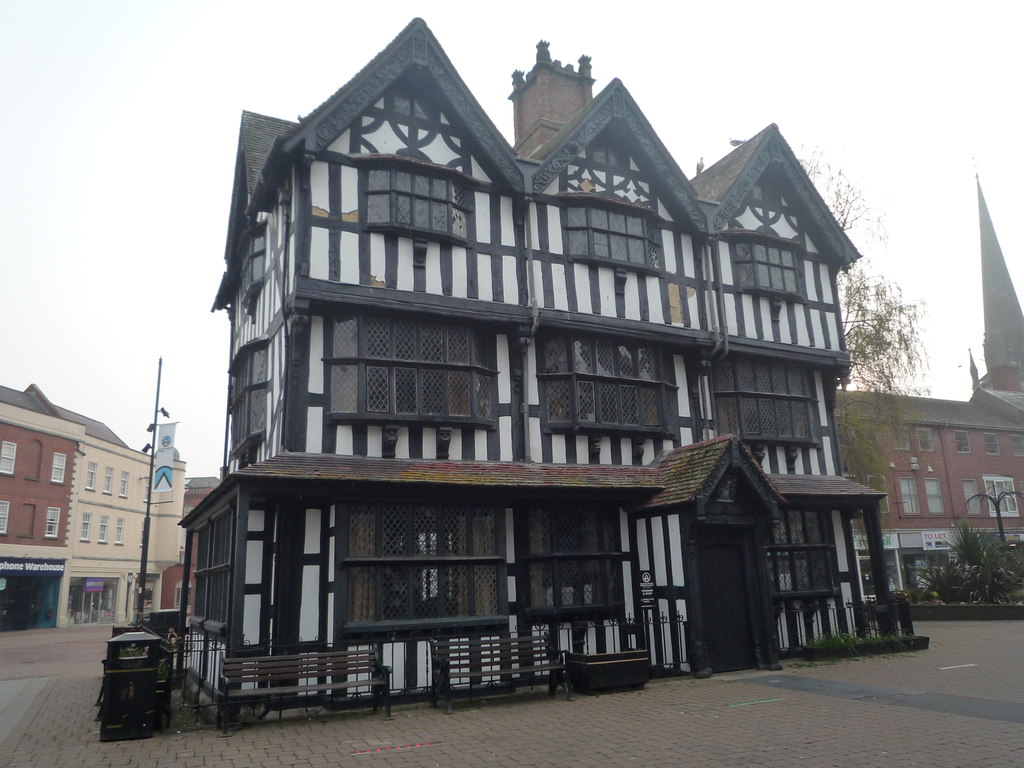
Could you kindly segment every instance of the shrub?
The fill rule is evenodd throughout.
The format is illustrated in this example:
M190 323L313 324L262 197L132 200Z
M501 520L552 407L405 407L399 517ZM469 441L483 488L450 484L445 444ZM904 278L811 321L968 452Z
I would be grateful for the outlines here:
M935 594L939 600L948 603L1009 603L1014 592L1024 587L1023 569L1019 558L1004 542L990 538L986 533L961 522L950 539L949 562L927 568L922 575L922 582L926 592Z

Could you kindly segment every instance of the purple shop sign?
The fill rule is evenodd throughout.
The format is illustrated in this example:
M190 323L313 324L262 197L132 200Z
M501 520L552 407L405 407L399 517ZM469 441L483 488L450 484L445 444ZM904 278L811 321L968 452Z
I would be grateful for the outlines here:
M85 578L84 592L102 592L104 589L104 578Z

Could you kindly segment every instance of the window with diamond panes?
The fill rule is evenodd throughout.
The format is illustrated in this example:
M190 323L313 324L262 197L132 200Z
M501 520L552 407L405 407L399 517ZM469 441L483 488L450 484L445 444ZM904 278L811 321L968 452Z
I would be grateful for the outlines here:
M835 590L832 563L831 525L825 514L817 511L788 510L781 513L773 529L770 543L766 552L768 564L770 590L775 593L831 593Z
M394 168L390 169L370 169L367 174L367 225L396 227L449 235L464 240L468 237L467 223L471 197L463 186L449 179Z
M335 323L329 367L331 412L339 414L390 415L478 420L493 420L493 371L488 365L485 342L475 330L461 326L367 317L338 319ZM360 327L362 331L362 354L360 350Z
M594 207L567 207L566 212L567 244L569 257L590 258L657 269L661 268L662 263L658 229L646 216Z
M622 562L617 512L592 509L562 508L531 510L527 519L528 531L526 535L528 551L520 556L526 564L529 583L529 610L533 613L582 614L612 610L623 603Z
M504 563L500 556L503 513L497 509L454 506L361 505L348 508L348 552L343 564L347 579L348 624L457 620L489 617L497 619L506 613L499 590L500 579L504 579Z
M236 448L242 445L249 438L263 433L266 427L266 391L268 375L267 360L267 347L262 347L242 352L237 365L238 369L232 380L232 428L233 444Z
M755 439L806 440L811 438L810 401L807 375L803 369L778 363L766 363L747 360L727 360L714 367L714 386L718 418L718 434L737 434L745 438Z
M800 268L800 259L795 250L776 243L738 242L731 244L735 281L740 287L755 288L801 296Z
M550 423L609 425L620 427L656 428L662 424L661 391L657 358L653 349L620 344L606 339L553 337L543 343L543 368L541 376L546 380L547 417Z

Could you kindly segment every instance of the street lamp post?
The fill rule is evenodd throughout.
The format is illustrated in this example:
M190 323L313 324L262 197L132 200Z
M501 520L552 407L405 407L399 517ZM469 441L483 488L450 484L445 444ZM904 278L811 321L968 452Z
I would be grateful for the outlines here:
M162 371L162 356L158 364L158 372L153 419L148 429L154 435L148 447L150 454L149 472L146 493L146 506L142 536L142 546L139 573L136 585L137 589L135 619L133 623L137 626L141 622L145 606L145 600L150 532L153 479L158 436L157 421L160 414L167 416L167 412L160 408L160 391Z
M1005 543L1006 537L1002 514L1002 506L1004 501L1010 497L1019 497L1024 499L1024 493L1012 490L1006 490L994 494L982 493L976 494L967 499L966 503L969 513L969 506L970 502L976 499L987 499L994 507L996 514L999 537L1001 541Z

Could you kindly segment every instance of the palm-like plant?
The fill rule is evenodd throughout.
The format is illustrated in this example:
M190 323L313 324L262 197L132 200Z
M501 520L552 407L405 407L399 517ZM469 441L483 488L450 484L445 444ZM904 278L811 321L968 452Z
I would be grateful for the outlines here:
M965 522L960 522L949 541L950 560L946 563L928 568L922 578L926 591L934 594L944 602L1004 603L1009 601L1010 595L1024 584L1024 573L1019 560L1011 548L1001 541L989 538L983 531L973 528Z

